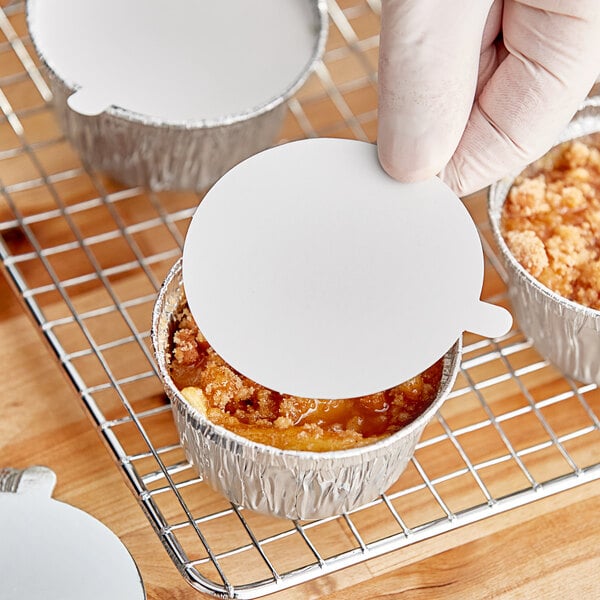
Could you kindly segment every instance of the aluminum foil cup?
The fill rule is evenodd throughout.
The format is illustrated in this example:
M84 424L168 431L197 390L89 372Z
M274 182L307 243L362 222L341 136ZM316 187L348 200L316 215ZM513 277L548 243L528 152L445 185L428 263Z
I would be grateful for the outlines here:
M600 312L564 298L543 285L518 263L511 253L501 233L501 218L503 205L517 174L508 177L491 186L488 198L488 214L494 237L503 259L508 275L508 292L515 316L522 330L532 341L542 356L554 364L565 374L582 382L600 384ZM600 131L600 96L587 99L572 121L562 133L556 144Z
M240 113L206 121L201 120L172 123L114 106L97 116L86 116L73 111L67 104L67 98L76 91L76 87L63 80L49 65L43 48L38 45L32 31L32 41L46 73L53 96L53 104L60 126L85 163L112 176L128 186L146 185L155 190L180 189L203 190L211 185L232 167L246 158L271 146L280 130L286 110L285 101L297 91L309 76L315 63L321 58L324 51L328 30L327 6L325 0L304 0L313 6L314 24L314 45L310 61L290 86L261 106L251 107ZM27 1L27 12L29 21L31 0Z
M184 294L180 260L173 267L164 282L156 302L153 314L152 338L156 360L166 392L171 401L175 422L187 458L209 484L235 504L266 514L293 519L310 519L323 518L351 510L374 499L388 488L400 475L405 468L425 427L443 403L453 384L460 365L461 339L445 354L443 374L437 398L417 419L398 432L376 443L354 449L324 453L282 450L248 440L212 423L184 399L169 375L167 358L175 326L174 317L184 301Z

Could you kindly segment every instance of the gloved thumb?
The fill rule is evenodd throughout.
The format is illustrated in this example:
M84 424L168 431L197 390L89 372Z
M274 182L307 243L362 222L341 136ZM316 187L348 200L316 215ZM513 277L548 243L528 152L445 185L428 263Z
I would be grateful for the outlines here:
M379 71L378 151L381 164L390 175L402 181L414 181L434 176L447 164L455 150L466 126L476 92L482 36L492 0L466 0L459 3L442 0L384 0L382 7Z

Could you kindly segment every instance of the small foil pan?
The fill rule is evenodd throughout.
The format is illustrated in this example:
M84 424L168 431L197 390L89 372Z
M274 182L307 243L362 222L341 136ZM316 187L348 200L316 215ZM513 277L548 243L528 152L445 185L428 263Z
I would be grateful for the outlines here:
M600 312L564 298L543 285L526 270L512 255L501 233L501 219L504 202L518 174L513 174L491 186L488 198L488 214L494 237L503 259L508 275L508 293L517 320L523 332L530 338L541 355L560 369L564 374L582 382L600 384ZM578 138L600 132L600 96L588 98L559 137L556 145Z
M239 114L227 115L207 121L202 120L173 123L115 106L96 116L82 115L68 107L67 100L77 89L50 67L48 58L32 32L32 42L45 71L53 96L53 106L62 130L87 165L105 172L128 186L147 186L156 191L187 189L201 191L209 187L236 164L272 145L281 128L286 111L286 101L305 83L315 64L323 55L328 33L327 5L325 0L302 0L312 5L314 41L311 59L290 86L261 106L249 107ZM30 24L32 0L26 3L28 24Z
M375 499L397 480L412 456L423 430L441 406L451 389L460 365L462 345L460 337L444 357L443 375L437 398L417 419L398 432L376 443L354 449L324 453L283 450L253 442L212 423L186 401L173 383L168 370L168 356L175 324L174 318L184 301L181 258L169 272L160 291L153 311L152 340L159 373L171 402L176 426L187 458L209 484L235 504L266 514L293 519L311 519L324 518L346 512Z

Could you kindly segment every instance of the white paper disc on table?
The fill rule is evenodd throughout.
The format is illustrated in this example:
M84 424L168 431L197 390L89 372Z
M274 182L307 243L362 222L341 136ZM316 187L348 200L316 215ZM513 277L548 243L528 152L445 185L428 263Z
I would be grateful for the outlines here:
M146 597L139 573L133 559L117 536L104 525L90 515L70 505L55 500L50 497L54 482L49 485L42 479L30 489L14 492L0 492L0 598L59 600L142 600Z
M315 5L305 0L229 0L225 1L179 0L28 0L28 21L33 41L52 70L77 91L68 100L70 107L81 114L95 115L113 106L169 123L208 122L241 115L264 106L297 84L316 52L314 31L316 24Z
M231 170L210 190L196 211L186 237L183 260L184 285L190 309L205 337L221 357L244 375L269 388L298 396L331 399L361 396L393 387L421 372L441 357L464 330L495 337L507 332L513 320L505 309L480 301L484 269L482 248L476 228L460 199L437 178L416 184L400 184L385 174L378 162L375 145L351 140L311 139L282 145L253 156Z

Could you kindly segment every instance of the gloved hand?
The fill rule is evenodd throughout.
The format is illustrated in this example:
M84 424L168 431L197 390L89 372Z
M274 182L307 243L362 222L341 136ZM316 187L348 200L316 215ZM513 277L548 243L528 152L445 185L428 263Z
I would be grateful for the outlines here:
M547 151L591 88L600 70L600 3L595 0L383 0L379 68L379 115L378 148L381 164L389 174L400 181L417 181L437 174L460 195L471 193L524 166Z

